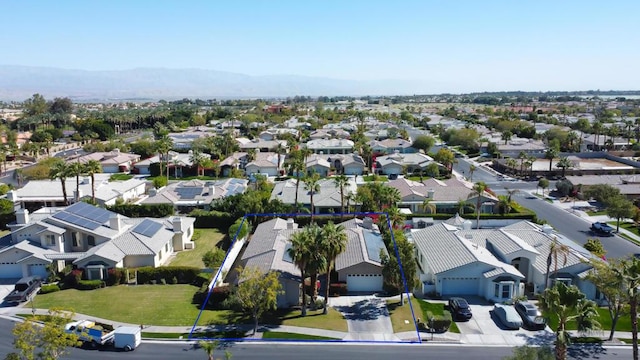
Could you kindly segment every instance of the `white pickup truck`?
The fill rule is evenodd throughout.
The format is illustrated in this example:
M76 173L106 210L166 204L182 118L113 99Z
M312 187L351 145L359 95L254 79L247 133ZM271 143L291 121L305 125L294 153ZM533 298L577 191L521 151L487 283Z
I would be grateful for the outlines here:
M71 322L65 325L65 332L70 333L75 333L78 337L79 340L89 344L93 347L97 347L99 345L103 345L114 342L113 341L115 331L109 326L102 324L96 324L94 321L84 320Z

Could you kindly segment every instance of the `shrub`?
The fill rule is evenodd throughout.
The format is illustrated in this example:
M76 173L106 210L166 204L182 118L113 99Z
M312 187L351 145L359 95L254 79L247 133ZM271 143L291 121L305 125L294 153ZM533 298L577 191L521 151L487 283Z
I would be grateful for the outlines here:
M101 288L106 286L105 282L101 280L80 280L77 285L76 288L79 290L92 290Z
M83 271L80 269L73 269L72 271L67 274L63 280L63 287L66 288L75 288L81 280Z
M216 228L220 230L225 234L236 219L230 213L217 211L207 211L199 209L195 209L188 215L195 218L195 222L194 227L199 228Z
M47 285L42 285L40 290L39 293L42 294L46 294L54 292L60 291L60 287L56 284L45 284Z
M159 177L155 177L153 181L153 184L156 189L161 188L167 185L168 183L168 181L166 177L162 176L157 176Z
M452 322L452 317L450 311L444 311L442 315L433 315L433 313L428 310L426 314L427 316L427 321L425 325L427 329L437 333L442 333L447 332Z
M167 283L165 278L161 278L160 281L160 282L162 285L166 285Z
M107 286L112 286L121 284L125 284L127 282L126 275L126 270L124 269L115 268L111 268L109 269L108 270L108 277L106 281Z
M331 283L330 286L330 295L334 296L345 295L347 294L347 284L345 283Z
M171 279L175 276L178 284L190 284L194 283L200 273L200 269L195 267L179 266L167 266L158 268L148 267L137 268L137 279L139 284L157 283L161 281L161 279Z
M232 239L236 238L236 233L238 234L236 239L241 239L248 235L250 231L250 228L248 219L245 219L244 223L242 218L240 218L235 221L229 228L228 233L230 239ZM242 222L242 228L240 229L240 225ZM239 228L240 230L238 231Z
M208 251L203 255L202 260L206 267L212 269L220 267L226 256L226 252L219 248L215 247L213 249Z
M229 285L222 285L224 286L214 287L209 297L208 302L205 307L208 309L225 309L229 308L228 300L231 293L231 289ZM203 304L208 294L208 287L209 283L203 283L198 291L194 295L193 299L193 303L198 304Z
M171 284L178 284L178 281L176 276L174 276L171 280Z

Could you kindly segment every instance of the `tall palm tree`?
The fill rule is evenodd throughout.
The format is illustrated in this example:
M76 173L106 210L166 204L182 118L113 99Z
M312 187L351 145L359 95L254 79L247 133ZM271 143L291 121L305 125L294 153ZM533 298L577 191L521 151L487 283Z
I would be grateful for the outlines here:
M290 240L291 246L287 251L293 262L297 266L301 273L302 301L301 312L301 316L306 316L306 288L305 281L307 273L308 264L311 256L310 249L311 248L310 244L311 240L308 232L304 230L292 234Z
M281 164L281 160L283 155L286 154L286 147L281 144L283 143L278 143L278 146L276 147L277 159L277 167L278 175L280 175L279 170L280 172Z
M556 167L561 168L562 168L562 172L561 176L564 177L567 168L571 168L574 166L571 160L570 161L568 157L563 157L559 159L560 160L556 163Z
M320 191L320 186L319 182L321 178L318 173L313 172L311 175L305 177L304 181L305 185L304 184L304 189L309 192L310 198L311 219L311 223L313 223L314 219L315 208L314 201L314 194Z
M339 188L340 192L341 202L341 217L343 217L345 212L345 189L349 184L349 180L347 176L343 175L338 175L333 178L334 182L334 185Z
M69 205L68 198L67 199L66 179L69 174L69 166L61 159L56 158L56 160L50 167L49 173L49 177L52 181L57 179L60 180L62 188L63 198L64 205Z
M581 292L575 285L568 286L558 281L554 286L544 291L539 298L539 305L543 313L547 316L554 314L558 319L558 325L555 331L556 335L555 350L557 360L565 360L567 357L567 349L571 340L570 335L566 328L567 323L575 320L579 332L583 332L593 330L600 328L598 321L598 307L595 302L586 299L586 295Z
M330 282L331 284L330 277L332 268L338 255L344 252L346 249L348 239L344 227L341 225L335 225L331 220L322 228L323 250L327 262L326 273L325 300L324 305L323 314L327 314L328 310L328 305Z
M69 175L75 176L76 180L76 190L74 197L74 201L76 202L80 200L79 185L79 179L80 175L84 172L84 165L77 161L69 164L68 165L69 171Z
M398 189L393 187L382 184L380 184L379 191L377 195L378 202L379 206L378 212L386 208L395 207L401 200L401 195Z
M101 173L102 171L102 167L100 162L96 160L93 159L84 164L84 172L90 175L92 188L92 201L95 205L95 176L93 176L97 173Z
M624 283L627 290L627 295L629 300L630 310L630 316L632 328L633 359L638 360L638 304L640 297L640 260L634 256L629 259L622 262L622 268L613 270L618 272Z
M481 212L482 198L484 194L488 187L486 183L482 182L479 182L474 184L473 188L473 192L469 195L469 198L473 198L473 197L477 196L476 205L477 225L477 229L479 229L480 213Z
M308 233L309 241L309 250L310 256L307 265L307 272L310 277L310 286L312 286L312 297L313 307L315 310L315 304L318 294L318 289L317 285L318 279L318 273L325 272L328 266L328 261L325 255L323 244L324 238L323 240L324 235L321 227L315 224L312 224L303 230Z
M505 163L507 167L508 168L515 173L516 165L517 167L517 161L513 158L508 158Z
M164 154L166 157L164 163L166 170L166 174L167 180L169 177L169 151L173 148L173 143L172 139L165 135L163 136L155 142L155 150L159 153L161 166L163 162L162 158ZM162 166L161 169L162 171Z
M549 253L547 257L547 269L545 281L545 290L549 285L549 278L551 265L554 264L554 273L557 277L558 265L559 261L558 260L560 256L563 260L563 266L565 266L568 260L569 248L567 245L558 243L556 236L553 240L549 247Z
M473 181L473 175L476 170L477 169L475 165L471 164L469 168L469 181Z
M545 153L545 159L548 159L549 161L549 172L553 171L552 170L552 165L553 159L557 157L559 153L559 151L558 149L554 147L551 147L547 149Z

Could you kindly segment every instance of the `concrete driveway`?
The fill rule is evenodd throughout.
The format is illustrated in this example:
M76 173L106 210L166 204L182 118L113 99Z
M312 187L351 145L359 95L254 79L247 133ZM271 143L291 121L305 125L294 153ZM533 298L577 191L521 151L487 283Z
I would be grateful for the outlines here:
M525 345L537 345L547 343L554 337L552 332L547 330L533 331L526 330L522 328L518 330L510 330L505 328L497 317L492 313L493 305L474 305L470 305L473 315L471 319L467 322L456 322L461 334L461 342L472 344L507 344L516 346Z
M4 302L4 298L12 291L13 291L15 282L20 279L2 279L4 280L0 280L0 307L3 307L14 306L14 304L8 304Z
M328 304L344 315L347 321L349 333L343 340L378 341L400 341L394 334L389 314L385 300L369 295L367 296L342 296L330 299Z

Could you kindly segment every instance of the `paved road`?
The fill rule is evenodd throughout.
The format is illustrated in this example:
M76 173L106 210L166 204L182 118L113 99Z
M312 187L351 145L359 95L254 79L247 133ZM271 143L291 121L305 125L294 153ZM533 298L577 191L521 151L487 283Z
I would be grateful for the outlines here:
M508 347L477 347L454 345L432 345L386 344L382 345L360 344L314 344L302 343L298 344L282 343L237 343L230 344L225 348L233 354L233 359L248 360L260 360L267 359L290 360L306 359L313 360L352 360L356 359L379 360L395 359L399 356L418 359L432 359L455 360L464 357L463 353L473 354L475 360L491 360L500 359L511 354L512 348ZM124 354L119 352L97 350L71 349L71 353L62 358L76 360L91 358L102 359L141 359L145 360L166 359L192 359L205 358L204 352L191 344L177 343L150 343L146 342L133 352ZM570 353L572 359L592 359L611 360L623 358L631 358L631 348L607 348L589 347L572 349ZM12 322L0 318L0 358L13 351L11 330L13 326ZM224 351L218 350L215 356L222 357Z
M590 222L566 210L557 207L539 198L529 199L523 194L519 194L512 199L523 206L535 211L539 219L544 219L560 233L581 245L585 244L588 238L595 237L589 233ZM634 253L640 253L640 247L618 236L600 237L601 241L607 252L607 257L612 258L618 258L627 256ZM497 190L498 194L504 191Z

